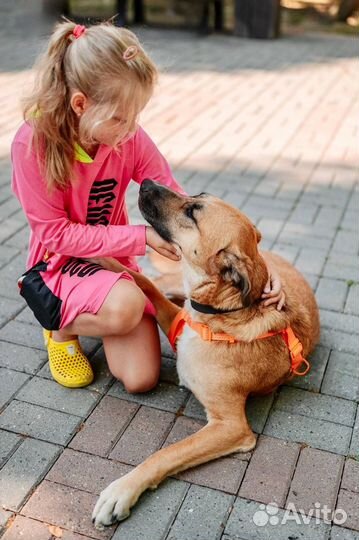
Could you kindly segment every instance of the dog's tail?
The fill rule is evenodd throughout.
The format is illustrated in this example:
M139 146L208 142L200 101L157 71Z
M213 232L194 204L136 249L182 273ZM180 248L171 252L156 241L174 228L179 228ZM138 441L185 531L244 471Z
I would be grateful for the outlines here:
M177 305L172 302L167 298L163 294L150 279L140 273L126 267L114 258L107 258L105 259L101 259L101 265L107 269L116 272L126 271L128 273L134 278L136 283L153 304L157 311L156 318L159 325L165 334L168 335L171 324L180 309Z

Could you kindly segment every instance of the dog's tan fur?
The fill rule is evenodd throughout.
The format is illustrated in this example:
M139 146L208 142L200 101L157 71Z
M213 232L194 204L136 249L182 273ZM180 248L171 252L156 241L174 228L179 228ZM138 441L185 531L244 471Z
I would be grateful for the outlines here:
M257 341L258 336L272 330L278 330L290 325L302 343L305 357L312 350L319 337L319 316L314 296L306 281L294 267L280 257L270 253L260 254L257 246L261 234L240 211L213 196L184 197L148 181L140 193L140 206L147 220L164 235L179 246L182 252L184 282L187 296L200 303L224 309L245 308L231 313L211 315L194 312L188 299L184 305L193 319L207 324L213 332L224 332L235 336L239 341L234 344L204 341L188 326L178 341L177 367L181 383L189 388L206 409L208 424L195 434L154 454L128 474L110 485L102 493L94 511L94 518L97 526L107 525L128 516L131 508L144 490L156 488L163 479L180 471L233 452L251 450L255 445L256 439L246 419L245 404L249 394L268 393L287 380L290 374L290 361L288 351L280 335ZM166 334L179 308L168 300L145 276L133 272L134 279L157 308L157 320ZM277 311L275 306L263 307L260 297L268 277L267 265L276 268L280 275L286 298L285 310ZM117 261L107 260L102 263L111 270L120 271L124 269Z

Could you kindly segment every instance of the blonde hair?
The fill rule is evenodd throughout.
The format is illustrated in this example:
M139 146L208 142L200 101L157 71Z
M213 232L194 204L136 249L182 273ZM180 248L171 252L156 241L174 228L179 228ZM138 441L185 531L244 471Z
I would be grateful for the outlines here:
M75 156L74 145L80 140L88 144L94 143L93 131L98 124L107 120L121 107L128 123L133 123L137 116L151 96L157 77L156 67L143 49L135 35L127 29L119 28L108 22L89 27L76 39L74 33L75 23L67 20L56 25L45 53L40 57L35 66L37 72L34 89L31 95L24 99L24 117L33 127L32 141L49 190L55 187L65 189L71 180ZM72 109L70 101L73 90L81 91L91 103L79 120ZM119 141L126 136L128 129L123 125L123 134L119 133ZM135 54L123 54L130 48Z

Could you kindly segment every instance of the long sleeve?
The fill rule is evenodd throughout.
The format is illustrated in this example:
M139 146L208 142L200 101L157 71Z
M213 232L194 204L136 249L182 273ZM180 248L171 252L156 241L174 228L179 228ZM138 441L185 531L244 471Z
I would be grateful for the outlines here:
M55 190L49 195L43 178L40 173L35 155L29 152L26 143L14 141L12 148L12 161L13 167L12 188L21 204L34 235L42 245L51 252L69 256L84 257L90 257L111 256L116 257L144 255L146 247L145 225L88 225L70 221L65 208L64 193L59 190Z
M181 194L186 196L186 193L176 181L166 160L160 152L153 141L143 129L139 127L136 133L134 142L135 146L134 150L135 154L135 162L133 180L140 184L146 179L150 179L160 183Z

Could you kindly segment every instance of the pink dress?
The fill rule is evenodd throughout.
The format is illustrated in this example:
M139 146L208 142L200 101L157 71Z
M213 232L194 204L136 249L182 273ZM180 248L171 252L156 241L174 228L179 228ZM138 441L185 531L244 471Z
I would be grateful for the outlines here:
M15 135L11 151L13 169L12 180L12 189L22 205L31 229L27 265L28 272L22 278L20 291L42 326L51 330L65 327L81 313L97 313L110 290L118 279L134 279L127 273L117 274L90 263L83 259L97 257L114 257L127 267L140 271L134 256L144 255L146 248L145 225L129 225L125 199L125 193L129 182L133 180L140 184L147 177L180 192L184 193L173 177L168 164L146 132L140 126L132 138L122 145L119 152L106 145L100 145L93 160L77 145L74 171L76 180L65 190L56 189L49 193L45 181L40 172L36 157L30 146L32 127L25 122ZM144 312L155 314L154 306L148 301ZM51 253L50 259L45 260L45 253Z

